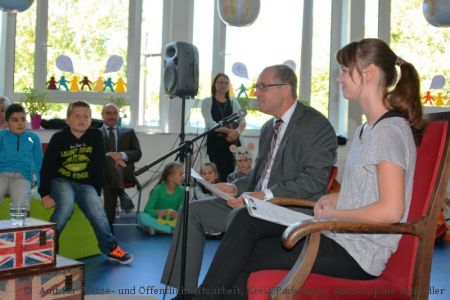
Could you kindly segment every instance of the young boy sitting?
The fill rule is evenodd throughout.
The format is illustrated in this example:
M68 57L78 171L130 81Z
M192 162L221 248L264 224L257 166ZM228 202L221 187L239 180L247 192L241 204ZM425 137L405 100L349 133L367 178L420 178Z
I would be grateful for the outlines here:
M42 180L39 189L44 207L49 208L56 207L49 221L56 223L57 234L61 233L72 214L75 201L91 224L98 240L100 250L111 260L124 264L130 263L133 258L118 246L115 237L112 233L104 210L100 203L99 198L101 191L103 172L103 167L105 152L102 134L98 129L90 128L91 120L91 110L89 104L83 101L78 101L70 104L67 111L66 123L69 127L64 128L53 135L47 147L45 154L41 171Z
M15 205L20 204L25 205L29 208L31 197L31 190L32 186L39 183L39 173L42 162L42 147L39 137L34 133L26 130L26 114L22 105L18 104L12 104L5 110L5 121L9 130L0 130L0 203L7 192L10 194L12 201Z

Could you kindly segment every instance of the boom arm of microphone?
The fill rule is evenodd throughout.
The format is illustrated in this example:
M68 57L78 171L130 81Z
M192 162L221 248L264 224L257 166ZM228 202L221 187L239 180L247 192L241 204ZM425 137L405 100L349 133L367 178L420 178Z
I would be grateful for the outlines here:
M239 111L225 118L213 127L195 137L189 142L192 143L203 137L209 133L217 129L218 128L228 124L236 120L241 119L245 117L247 113L246 109L240 109ZM185 148L188 141L186 142L178 146L178 147L167 153L158 159L143 167L135 171L134 176L138 176L142 174L158 163L175 154Z
M235 113L223 119L219 124L224 125L226 125L237 120L239 120L243 118L247 115L247 113L246 109L243 108L241 109Z

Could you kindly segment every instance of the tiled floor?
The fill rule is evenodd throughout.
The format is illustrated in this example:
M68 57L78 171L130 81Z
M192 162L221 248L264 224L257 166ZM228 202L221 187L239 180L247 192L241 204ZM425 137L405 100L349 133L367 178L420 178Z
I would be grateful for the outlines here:
M163 299L164 287L159 281L172 236L155 236L151 237L143 233L133 225L115 226L115 232L122 247L134 255L134 260L131 264L126 266L108 262L103 255L99 255L81 260L86 264L86 278L85 282L86 294L95 295L101 294L145 296L151 296L157 299ZM433 300L450 299L450 242L437 242L434 252L433 264L431 277L430 292L444 292L441 294L430 294L428 299ZM207 268L218 245L218 241L211 240L207 242L201 278L205 275ZM169 289L165 299L171 299L176 291Z

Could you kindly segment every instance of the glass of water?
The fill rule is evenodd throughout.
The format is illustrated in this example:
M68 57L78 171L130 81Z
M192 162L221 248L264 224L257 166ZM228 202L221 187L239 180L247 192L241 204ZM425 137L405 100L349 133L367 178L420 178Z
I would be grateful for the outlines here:
M10 206L10 217L11 225L16 226L24 226L25 224L25 220L27 213L27 205L19 203L11 203Z

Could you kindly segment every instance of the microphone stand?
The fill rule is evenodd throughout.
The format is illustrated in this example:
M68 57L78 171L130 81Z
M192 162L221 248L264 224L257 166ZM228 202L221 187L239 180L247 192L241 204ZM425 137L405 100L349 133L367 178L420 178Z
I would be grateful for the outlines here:
M193 138L192 140L185 141L176 148L152 162L136 171L133 175L138 176L142 174L158 163L175 154L184 155L185 171L185 176L184 180L185 188L184 196L183 215L182 224L183 228L182 235L182 244L180 276L180 287L179 291L183 300L184 299L185 283L186 258L187 242L188 217L189 209L189 192L191 188L191 184L190 180L191 174L193 147L194 142L202 138L211 132L240 118L246 115L241 112L237 112L224 119L214 126Z

